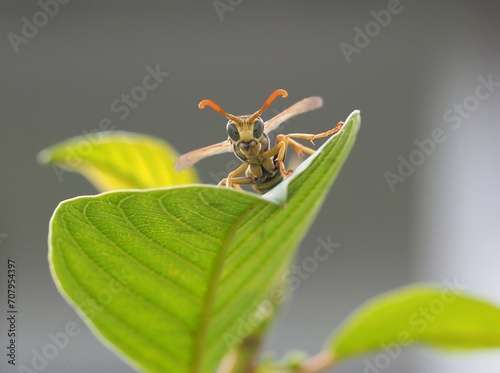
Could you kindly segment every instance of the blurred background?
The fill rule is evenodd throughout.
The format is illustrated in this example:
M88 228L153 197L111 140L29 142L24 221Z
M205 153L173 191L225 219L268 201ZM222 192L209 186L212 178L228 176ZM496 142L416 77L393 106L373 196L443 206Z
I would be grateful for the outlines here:
M350 312L372 296L413 282L456 283L470 292L500 304L500 160L500 4L490 1L272 1L225 0L207 1L61 1L1 1L0 6L0 247L2 284L6 284L7 258L17 263L18 363L30 367L34 349L39 351L48 343L48 334L62 332L68 322L75 322L83 331L43 369L52 373L134 372L94 337L54 287L47 264L47 238L49 218L59 201L79 195L97 193L80 175L60 173L36 163L37 152L58 141L98 130L102 119L110 119L114 129L150 134L166 139L181 153L226 139L225 119L213 112L196 108L199 101L208 97L233 114L253 113L276 88L286 88L290 97L277 100L263 116L265 120L302 98L315 94L324 97L323 109L292 119L284 131L318 133L331 128L355 109L361 110L362 126L356 145L309 233L302 242L297 263L312 255L318 239L329 237L341 246L299 285L271 333L266 348L280 357L292 348L316 353L329 335ZM415 346L391 361L381 372L460 372L499 371L500 350L463 355L445 354ZM120 98L142 83L149 67L169 75L126 113ZM202 161L197 167L205 183L216 183L234 158L230 153ZM366 372L375 355L351 360L331 370L339 373ZM1 306L0 339L6 343L6 285L0 287ZM17 372L1 353L0 372Z

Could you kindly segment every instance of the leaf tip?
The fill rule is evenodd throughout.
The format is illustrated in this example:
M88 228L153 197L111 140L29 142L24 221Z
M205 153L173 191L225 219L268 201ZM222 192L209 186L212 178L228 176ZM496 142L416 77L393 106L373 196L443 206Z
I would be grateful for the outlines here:
M48 164L50 163L52 158L51 155L50 148L45 148L47 149L44 149L38 153L36 158L38 163L44 165Z
M358 124L358 126L361 121L361 119L360 110L356 109L347 117L346 122L346 123L350 123L348 122L352 121Z

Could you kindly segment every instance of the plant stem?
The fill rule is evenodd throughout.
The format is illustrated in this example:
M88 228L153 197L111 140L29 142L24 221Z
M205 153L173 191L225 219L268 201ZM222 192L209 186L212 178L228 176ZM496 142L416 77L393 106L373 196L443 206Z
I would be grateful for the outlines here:
M265 336L268 329L275 317L281 303L274 304L272 311L251 334L244 338L240 344L236 346L226 357L223 361L220 372L223 373L256 373L258 368L258 363L257 358ZM275 288L284 293L284 283L281 277L278 279L278 284Z
M262 337L259 335L252 335L248 337L237 347L235 352L236 354L232 368L230 369L228 373L255 373L257 368L256 359L261 347L262 343Z
M331 366L335 363L335 357L326 351L323 351L313 356L305 362L303 366L298 370L293 373L317 373L322 371Z

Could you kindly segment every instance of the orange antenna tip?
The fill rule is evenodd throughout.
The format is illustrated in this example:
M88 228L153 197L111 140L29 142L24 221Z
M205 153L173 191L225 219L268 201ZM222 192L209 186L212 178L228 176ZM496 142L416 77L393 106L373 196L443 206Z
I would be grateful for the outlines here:
M216 104L213 101L205 99L206 100L202 100L198 105L199 109L204 109L207 105L211 107L216 111L219 112L223 110Z
M284 98L286 98L288 95L287 91L283 89L279 89L275 91L271 96L274 96L273 99L278 95L280 95Z
M211 107L214 110L227 118L236 122L241 123L241 119L231 114L227 113L218 105L212 101L207 99L201 101L198 105L199 109L203 109L207 106Z
M261 115L266 108L279 96L281 96L285 99L288 95L287 91L286 91L282 89L277 89L279 90L276 90L270 95L261 108L261 109L256 112L251 116L250 121L252 121Z

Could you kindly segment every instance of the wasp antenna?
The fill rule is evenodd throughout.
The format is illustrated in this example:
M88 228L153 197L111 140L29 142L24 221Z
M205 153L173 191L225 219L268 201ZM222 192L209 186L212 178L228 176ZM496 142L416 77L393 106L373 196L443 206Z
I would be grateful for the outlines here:
M261 109L256 112L251 116L250 121L251 122L252 121L261 115L266 108L279 96L281 96L285 99L288 95L288 94L285 90L281 89L278 89L273 92L265 102L261 108Z
M216 111L223 114L224 115L226 114L217 104L210 100L206 99L200 102L198 106L200 109L204 109L207 105L211 107Z
M211 107L212 109L221 114L227 118L234 121L238 123L241 123L241 119L231 114L227 113L218 105L212 101L207 99L205 99L200 102L198 106L200 109L204 109L207 106Z

